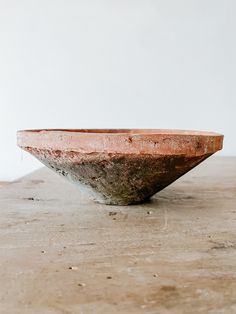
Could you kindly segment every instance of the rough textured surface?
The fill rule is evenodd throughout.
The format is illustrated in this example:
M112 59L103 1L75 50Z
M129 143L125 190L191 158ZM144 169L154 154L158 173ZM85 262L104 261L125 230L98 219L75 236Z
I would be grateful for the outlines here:
M216 133L193 131L169 130L137 130L31 130L18 132L18 145L25 150L33 155L54 171L80 186L97 202L107 204L124 205L135 204L145 201L154 194L164 188L218 150L222 148L223 136Z
M40 150L27 147L27 151L34 155L44 164L60 175L75 183L94 200L100 203L119 205L128 205L143 202L156 193L164 188L184 174L209 156L207 155L190 157L176 156L135 155L111 154L103 154L99 153L91 154L83 154L75 152L67 152L48 150Z
M49 170L43 169L0 189L0 314L7 314L43 314L102 313L145 313L182 314L196 313L233 314L236 310L236 158L211 158L158 194L158 198L144 204L125 207L107 206L96 204L87 200L76 188Z
M164 156L169 155L200 156L207 153L211 154L222 149L223 135L212 132L184 130L162 129L108 129L110 130L102 129L98 130L94 129L70 130L72 129L62 130L59 129L55 130L51 129L47 130L26 130L17 132L17 142L20 147L30 147L40 149L48 149L84 153L103 153L126 154L155 154Z

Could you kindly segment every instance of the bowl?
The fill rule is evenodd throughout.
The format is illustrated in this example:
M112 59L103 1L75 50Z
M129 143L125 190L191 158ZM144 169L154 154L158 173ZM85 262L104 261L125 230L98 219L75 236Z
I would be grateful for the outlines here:
M223 136L217 133L201 131L196 131L153 129L43 129L39 130L22 130L17 132L17 140L18 146L33 155L45 165L58 174L73 182L89 194L96 201L100 203L118 205L127 205L143 202L159 191L163 189L214 153L222 148Z

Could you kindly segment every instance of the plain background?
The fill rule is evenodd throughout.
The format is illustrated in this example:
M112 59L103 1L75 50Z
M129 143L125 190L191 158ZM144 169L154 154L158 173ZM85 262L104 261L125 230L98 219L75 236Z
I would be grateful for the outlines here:
M225 147L221 154L228 155L236 155L235 137L236 133L236 35L236 0L230 0L152 0L87 0L81 1L63 0L0 0L0 143L1 147L0 162L0 180L11 180L23 175L41 166L39 162L16 147L16 130L31 128L135 128L173 128L217 131L225 135Z

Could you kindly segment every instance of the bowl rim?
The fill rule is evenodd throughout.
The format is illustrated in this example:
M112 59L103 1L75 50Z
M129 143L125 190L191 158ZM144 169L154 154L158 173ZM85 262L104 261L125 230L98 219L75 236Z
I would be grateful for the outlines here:
M141 128L143 129L135 128L117 128L119 129L113 128L96 128L98 129L90 128L86 128L88 129L83 128L79 129L67 128L47 128L43 129L30 129L20 130L16 132L19 133L25 132L29 133L56 132L62 132L86 134L107 135L112 136L119 135L168 135L175 136L173 135L192 136L224 136L221 134L216 132L208 131L196 130L174 129L163 129Z
M223 135L214 132L202 131L196 131L168 129L38 129L32 130L22 130L17 132L17 142L18 146L27 151L37 150L58 151L68 153L77 152L75 153L90 154L100 153L111 154L121 154L158 155L163 156L174 155L193 156L210 155L223 148Z

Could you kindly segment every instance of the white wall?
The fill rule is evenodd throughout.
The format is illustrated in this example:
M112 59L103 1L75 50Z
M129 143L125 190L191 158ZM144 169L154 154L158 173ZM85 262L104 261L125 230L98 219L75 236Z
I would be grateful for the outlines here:
M0 0L0 143L1 147L0 162L0 180L9 180L20 176L40 166L38 162L15 146L15 133L17 129L42 128L136 127L198 129L217 131L225 134L225 147L222 153L226 155L236 155L235 137L236 133L236 56L235 32L236 28L236 1L232 0L118 0Z

